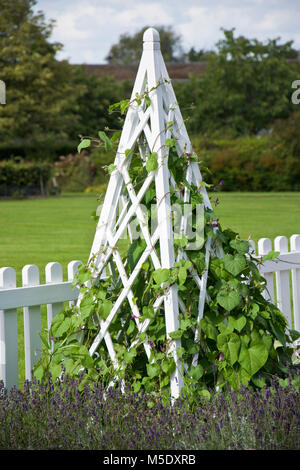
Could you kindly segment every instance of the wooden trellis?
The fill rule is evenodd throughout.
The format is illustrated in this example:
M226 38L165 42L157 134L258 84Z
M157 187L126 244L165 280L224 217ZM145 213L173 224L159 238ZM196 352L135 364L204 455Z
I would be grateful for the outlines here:
M185 126L161 52L159 34L155 29L150 28L145 31L143 39L143 51L124 124L114 164L115 168L111 175L98 223L90 255L94 268L93 277L104 276L108 266L115 266L119 274L123 287L106 320L100 323L101 327L90 349L90 355L94 354L103 339L116 369L120 367L117 359L109 329L123 302L127 299L132 310L139 333L146 332L151 320L139 321L141 315L135 302L131 288L141 269L143 263L150 257L155 269L165 268L169 269L174 266L174 237L171 214L170 187L176 190L176 186L168 168L168 148L165 144L166 139L173 137L178 155L192 154L192 147ZM129 223L133 217L137 217L147 246L129 277L117 247L118 242L125 231L130 229ZM165 316L166 337L179 328L178 314L180 310L184 312L185 308L179 295L177 285L173 284L168 291L156 299L154 306L154 312L163 307ZM130 180L129 173L131 158L129 151L133 152L137 144L145 165L150 152L156 152L158 166L156 170L149 172L137 194ZM154 233L150 234L141 205L141 201L152 182L155 182L157 217L158 223ZM177 367L170 379L172 397L178 397L183 384L182 365L177 353L181 345L181 340L170 340L169 353L173 355ZM197 162L190 160L186 172L187 183L197 186L203 197L204 206L212 208L205 188L201 184L202 178ZM200 278L192 269L192 273L199 290L198 313L198 325L202 317L206 293L207 268ZM187 204L190 200L190 190L186 187L182 197L178 191L178 196ZM211 241L208 237L206 244L206 266L208 266ZM147 337L143 345L149 360L151 349ZM180 232L185 233L186 227L186 218L182 215ZM146 99L136 100L136 96L145 97L145 93L150 99L146 104ZM122 210L117 211L121 200L126 200ZM185 250L180 250L179 259L186 256ZM197 353L193 360L193 365L197 364ZM194 338L198 339L198 329Z

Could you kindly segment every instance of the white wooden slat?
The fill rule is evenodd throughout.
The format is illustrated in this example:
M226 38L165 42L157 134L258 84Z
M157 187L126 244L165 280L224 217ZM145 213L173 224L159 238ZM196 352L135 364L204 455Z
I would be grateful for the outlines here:
M200 332L200 322L203 316L206 292L206 288L208 273L209 257L211 245L211 239L209 236L206 243L206 249L205 262L206 268L204 273L201 278L200 294L199 297L198 306L197 327L195 333L195 339L194 337L195 342L199 342ZM192 365L196 367L198 360L198 352L193 356Z
M41 311L40 306L23 307L24 327L24 339L25 361L25 379L31 381L32 377L31 373L33 367L41 355L41 341L38 333L41 331ZM24 287L35 286L39 285L39 271L37 266L33 265L25 265L22 270L22 283Z
M61 264L56 262L51 262L46 265L45 272L46 284L59 284L63 282L63 273ZM50 329L51 323L55 315L59 314L63 310L64 304L63 302L56 302L54 303L47 303L47 321L48 329Z
M74 260L69 263L68 264L67 270L68 276L68 282L72 283L72 282L79 267L82 263L80 260ZM76 297L74 300L70 300L69 303L70 307L75 304L75 300L77 300L79 292L76 288L76 290L74 293L75 293ZM65 299L63 300L67 300L69 299Z
M160 269L160 262L155 250L153 246L151 246L151 242L150 233L149 234L147 219L141 208L140 204L137 203L137 197L134 190L127 170L123 170L124 181L126 185L128 193L133 204L137 205L136 206L136 214L140 224L140 228L145 240L147 247L151 249L151 257L154 263L155 269Z
M59 283L45 284L33 287L20 287L12 289L8 292L7 290L1 291L0 289L0 309L8 309L19 308L37 305L50 304L59 302L60 303L69 300L77 300L79 291L75 287L74 291L71 286L71 282L57 282Z
M11 389L14 385L18 387L19 381L18 374L19 370L18 365L18 339L17 316L17 309L1 309L0 311L0 377L7 389ZM9 267L0 268L0 289L12 289L16 288L16 273L14 269Z
M124 287L128 284L128 280L125 269L123 265L121 257L119 253L114 251L113 255ZM139 331L141 327L139 320L140 315L139 310L137 306L134 301L134 296L132 291L131 288L128 292L127 297L128 300L136 323ZM144 345L144 346L146 353L149 359L151 353L149 343L145 340ZM101 324L103 325L103 321Z
M276 283L276 299L277 306L281 312L283 312L287 320L290 327L292 326L290 296L289 270L285 269L286 270L275 271ZM283 236L277 236L274 240L274 247L275 251L279 251L281 255L288 253L288 241L287 237ZM278 257L281 258L281 256Z
M275 301L274 291L273 274L273 270L272 272L264 273L263 275L266 280L266 288L264 292L263 291L263 296L268 300L270 300L273 304ZM270 239L266 238L261 238L258 242L258 256L263 256L270 252L272 249L272 244ZM261 268L259 272L262 272Z
M182 234L186 235L188 218L187 213L186 215L185 213L181 215L180 230L180 234ZM184 203L189 203L190 199L190 192L189 187L185 186L183 199ZM190 163L187 168L186 175L186 180L190 185L192 181L192 171ZM183 258L183 250L178 250L177 262L178 261Z
M112 172L106 192L102 209L97 226L95 235L90 254L89 259L95 258L95 265L98 266L102 257L100 252L101 248L106 245L106 227L111 228L114 221L119 199L123 189L124 181L119 171L116 170ZM137 124L137 119L138 117L136 111L137 105L135 101L136 95L142 93L145 82L145 77L147 70L146 61L141 60L137 75L131 96L131 103L125 118L123 129L114 163L119 169L125 161L129 164L130 159L125 157L125 152L128 148L128 139ZM78 300L78 305L80 304L81 298L80 296Z
M280 254L277 259L273 260L269 260L265 261L263 265L260 269L262 274L274 272L279 271L285 271L295 269L300 266L300 251L296 250L298 251L293 252Z
M155 178L158 224L160 228L160 238L159 238L162 268L172 268L175 262L174 253L171 211L169 172L167 164L168 162L164 148L165 140L165 127L163 115L160 111L163 107L162 98L162 88L158 87L151 98L153 107L157 111L152 115L151 124L151 130L156 138L154 143L153 150L158 156L158 167ZM150 88L155 86L161 78L169 79L168 75L163 76L162 67L163 61L160 50L154 47L155 32L147 30L144 36L144 42L148 43L148 49L144 50L149 66L148 70L149 84ZM165 296L165 323L167 340L170 334L179 328L178 286L173 284ZM181 346L181 340L170 341L169 352L174 358L177 367L170 380L171 386L171 393L174 398L178 397L179 391L183 385L183 380L180 372L181 368L181 362L177 355L177 351ZM153 49L149 48L152 43Z
M293 265L292 270L292 284L293 306L293 310L294 324L293 326L295 330L300 331L300 234L295 234L290 237L290 246L291 252L299 252L299 265Z
M129 141L127 145L127 149L132 149L134 146L136 141L139 137L141 133L146 125L149 119L151 112L151 107L148 107L143 116L142 115L140 112L141 119L140 123L139 123Z

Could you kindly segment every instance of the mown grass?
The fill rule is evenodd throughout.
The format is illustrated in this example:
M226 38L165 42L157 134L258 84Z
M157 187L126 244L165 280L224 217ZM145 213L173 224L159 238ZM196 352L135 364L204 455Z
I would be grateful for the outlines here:
M288 193L228 193L222 192L215 195L211 195L211 200L214 201L219 197L220 203L214 209L218 216L223 229L230 228L238 232L241 238L247 239L249 237L256 242L261 238L266 237L272 240L279 235L283 235L289 238L292 234L300 234L300 192Z
M60 262L63 266L65 276L68 262L77 259L87 262L93 239L96 225L91 216L92 211L96 210L98 203L96 195L67 195L44 199L18 200L0 201L0 266L10 266L16 269L18 283L21 279L21 268L27 264L36 264L40 269L42 283L44 279L44 268L47 263L53 261ZM295 233L300 233L300 193L228 193L222 192L210 194L213 206L223 228L230 228L238 232L241 238L246 238L250 237L255 241L262 237L267 237L273 239L278 235L284 235L288 237ZM214 206L217 197L220 201L218 205Z

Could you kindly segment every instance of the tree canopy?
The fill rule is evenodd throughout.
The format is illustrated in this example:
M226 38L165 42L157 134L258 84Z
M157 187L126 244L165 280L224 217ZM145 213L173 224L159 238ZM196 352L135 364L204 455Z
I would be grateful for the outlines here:
M190 82L177 86L177 98L180 103L184 103L190 118L189 126L195 131L204 131L227 128L238 134L255 133L269 125L277 119L287 118L292 110L291 95L292 91L291 84L299 75L299 62L292 63L288 60L296 54L292 46L293 40L280 45L279 38L269 40L265 43L255 39L248 39L243 36L236 37L233 30L223 30L225 36L216 45L217 51L206 56L206 71L201 77L192 76Z
M131 35L127 33L121 34L119 41L117 44L112 45L106 59L110 64L137 64L140 60L142 49L143 37L144 31L150 26L145 26L135 34ZM181 38L180 36L176 34L170 26L155 26L160 35L161 48L164 59L167 62L174 62L178 61L182 53Z
M75 69L66 61L60 61L56 60L56 54L63 46L59 43L49 41L54 21L47 23L42 12L34 13L35 0L1 0L0 30L0 67L1 79L6 83L6 105L0 107L0 139L5 146L8 141L13 141L15 146L17 141L21 141L20 148L36 140L44 142L49 138L66 138L70 128L76 119L76 100L83 91L82 87L74 86Z

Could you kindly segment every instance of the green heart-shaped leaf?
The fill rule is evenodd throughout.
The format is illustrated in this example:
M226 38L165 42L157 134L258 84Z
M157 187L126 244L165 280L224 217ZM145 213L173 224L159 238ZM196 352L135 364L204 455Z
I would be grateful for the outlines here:
M233 327L235 329L239 332L242 330L245 325L246 325L247 321L246 317L244 315L240 315L237 317L229 316L229 322Z
M59 337L63 335L69 328L71 323L71 319L69 318L65 318L61 324L58 327L54 328L53 326L52 330L52 334L54 334L54 336L58 338Z
M249 348L242 345L239 357L239 362L244 369L252 376L260 369L264 366L268 358L268 352L267 348L263 342L252 341Z
M51 373L52 379L54 381L61 375L62 371L61 364L57 364L52 362L49 368L49 372Z
M238 355L240 348L240 340L238 335L234 333L232 333L228 335L226 334L222 334L218 335L217 340L217 345L219 350L224 353L225 357L230 363L232 366L238 359Z
M228 289L229 290L223 289L218 293L217 297L217 301L219 305L223 307L226 311L230 311L232 310L239 305L241 299L239 293L236 291Z
M216 340L217 338L218 332L214 324L208 319L204 317L200 321L201 328L204 332L208 338Z
M147 372L149 377L152 378L153 378L159 375L160 371L160 366L158 364L154 363L155 364L147 364Z
M91 144L91 140L89 139L83 139L80 143L77 148L78 153L80 153L81 150L90 146Z
M160 285L168 280L170 276L170 270L165 268L159 268L153 272L153 277L155 281L158 285Z
M243 240L233 239L235 240L231 240L229 244L234 249L239 253L243 254L248 253L250 247L250 243L248 241L244 240Z
M87 297L87 296L83 298L80 304L80 313L82 318L84 319L88 317L92 314L95 309L95 302L93 298L91 297Z
M223 260L225 269L233 275L233 276L237 276L246 266L246 260L244 255L238 254L234 256L230 254L226 254L222 259Z
M101 318L105 320L108 316L112 309L113 304L111 300L109 300L105 299L105 301L104 299L100 305L99 309L99 313L101 317Z
M155 170L158 168L158 164L157 160L158 156L156 152L154 152L149 155L149 156L146 163L146 168L147 172L150 172Z
M135 357L137 353L136 349L135 348L131 348L130 350L125 352L124 355L124 359L126 363L131 363Z
M201 378L204 372L204 371L203 367L199 364L196 366L191 366L188 372L189 376L193 379L197 381L198 380Z

